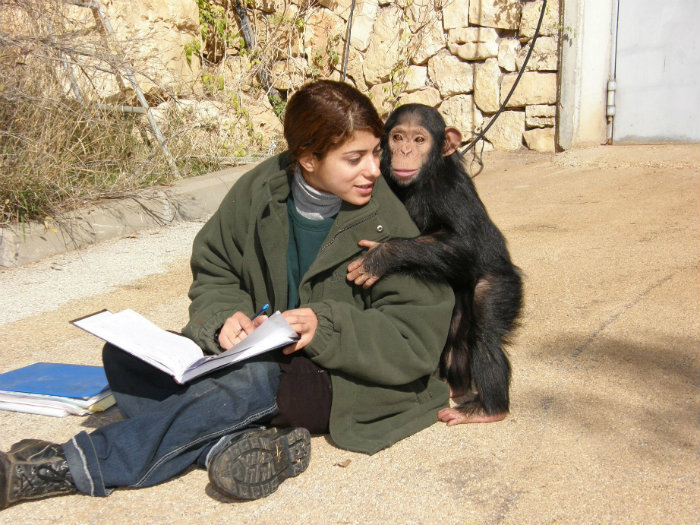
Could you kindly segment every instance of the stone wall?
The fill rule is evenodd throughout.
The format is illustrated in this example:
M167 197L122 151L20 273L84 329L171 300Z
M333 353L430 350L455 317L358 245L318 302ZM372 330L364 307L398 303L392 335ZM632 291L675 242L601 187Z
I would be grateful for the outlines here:
M353 13L346 75L349 82L370 95L383 116L400 103L419 102L438 108L448 123L462 131L466 143L483 129L504 102L525 59L543 4L542 0L406 0L391 2L384 0L358 0ZM222 44L207 40L202 42L202 57L210 62L208 69L222 76L227 86L235 86L242 99L261 106L268 118L272 108L266 99L254 91L278 92L282 103L298 87L311 78L341 78L351 0L258 0L244 2L257 45L252 50L243 45L242 38L230 38ZM548 0L540 34L526 70L502 113L486 133L487 147L512 151L524 147L541 151L554 151L555 143L559 33L559 0ZM183 45L197 37L192 30L194 0L139 0L109 0L106 4L121 27L156 27L180 33L179 38L159 38L158 46L143 46L152 55L154 50L169 63L158 76L161 81L173 86L174 82L165 72L179 70L188 79L199 72L199 65L184 61ZM209 0L220 7L219 13L237 32L241 23L229 2Z
M486 126L504 101L513 84L522 65L535 29L542 2L505 2L501 0L455 0L443 8L442 25L447 34L446 46L427 60L427 86L401 96L401 102L416 100L421 101L424 92L432 86L438 89L441 97L439 108L447 120L468 135L477 133ZM525 72L503 111L486 134L486 139L498 150L517 150L525 143L529 148L539 150L553 150L557 91L557 8L548 4L548 23L544 24Z
M466 141L485 127L504 101L520 70L536 27L543 0L526 1L510 0L419 0L396 2L366 0L357 2L352 21L347 78L361 89L368 92L384 116L397 104L418 102L437 107L449 123L462 131ZM558 0L549 0L538 39L527 68L504 110L486 135L486 139L497 150L516 150L522 147L543 151L553 151L556 114L559 29ZM309 15L304 37L293 66L286 69L278 64L275 85L282 89L291 87L288 81L294 71L304 71L303 62L319 50L335 45L335 53L342 56L351 0L319 0L322 6ZM343 66L339 62L327 74L338 79Z

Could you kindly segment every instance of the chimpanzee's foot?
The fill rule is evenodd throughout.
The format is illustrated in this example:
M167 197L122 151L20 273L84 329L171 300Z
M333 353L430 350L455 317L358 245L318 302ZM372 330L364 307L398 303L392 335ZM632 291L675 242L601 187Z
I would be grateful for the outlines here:
M464 410L455 407L453 408L447 408L443 409L438 412L438 419L443 422L447 423L448 426L452 426L460 424L475 423L488 423L501 421L507 416L507 412L488 415L482 410L464 412Z

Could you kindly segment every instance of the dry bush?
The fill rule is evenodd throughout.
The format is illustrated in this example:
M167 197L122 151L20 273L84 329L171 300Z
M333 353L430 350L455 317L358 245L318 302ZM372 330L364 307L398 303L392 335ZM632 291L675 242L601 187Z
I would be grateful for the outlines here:
M316 31L329 40L314 38L311 52L305 39L312 18L321 8L311 0L298 0L279 12L255 3L224 0L198 0L201 33L183 47L188 59L200 61L196 79L167 78L168 86L161 85L156 77L165 70L147 62L155 56L154 45L163 36L146 34L148 27L110 36L92 9L70 5L77 0L0 0L0 225L56 217L62 212L102 198L114 197L154 183L168 183L177 178L214 171L228 165L252 161L284 149L280 123L288 95L310 78L324 76L339 78L339 36L326 35L322 25ZM109 110L107 105L139 106L127 76L132 73L147 89L146 98L170 155L165 154L144 114Z
M73 7L61 1L43 0L0 0L0 225L35 220L44 220L89 201L116 196L147 185L171 182L175 176L144 115L113 110L94 95L96 83L108 76L125 83L114 71L124 71L124 57L110 49L108 40L96 30L98 23L88 9ZM177 120L166 125L182 161L178 162L181 172L187 175L208 170L212 165L205 165L192 154L202 152L201 144L187 138L187 129L177 129ZM111 100L118 104L135 104L132 91L130 100ZM76 78L82 83L81 89L75 90ZM168 98L167 90L163 89L163 100ZM151 105L160 101L151 99Z
M162 177L157 168L146 172L139 178L132 176L142 166L135 158L143 158L151 152L134 135L134 117L83 107L70 101L46 98L46 92L35 94L28 90L7 89L7 83L0 96L0 121L4 124L0 133L0 152L2 176L0 180L0 192L3 196L2 223L31 220L55 215L63 209L75 207L84 201L110 195L142 185L157 177Z

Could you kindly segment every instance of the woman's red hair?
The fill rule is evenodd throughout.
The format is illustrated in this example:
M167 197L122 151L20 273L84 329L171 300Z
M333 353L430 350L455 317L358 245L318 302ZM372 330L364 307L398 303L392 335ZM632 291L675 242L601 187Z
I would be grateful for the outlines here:
M383 123L369 98L350 85L342 82L327 80L320 80L305 85L291 97L286 106L284 122L284 134L290 153L295 160L304 152L309 150L321 159L327 152L339 146L352 137L354 133L361 130L370 132L380 139L384 133Z

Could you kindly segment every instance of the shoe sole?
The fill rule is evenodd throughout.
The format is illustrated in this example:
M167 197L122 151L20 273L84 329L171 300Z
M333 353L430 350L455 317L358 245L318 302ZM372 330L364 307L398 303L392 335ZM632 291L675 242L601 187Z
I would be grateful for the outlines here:
M11 503L9 496L10 490L9 484L11 479L10 470L10 462L7 456L4 452L0 452L0 510L7 508Z
M208 468L210 482L221 492L236 499L251 500L265 497L274 492L285 479L296 476L301 473L308 467L310 456L310 433L305 428L271 429L246 435L237 440L213 458Z

